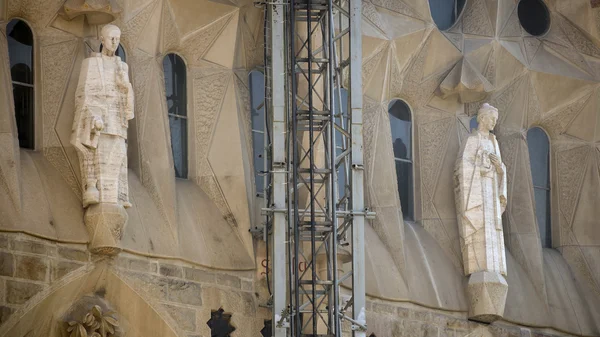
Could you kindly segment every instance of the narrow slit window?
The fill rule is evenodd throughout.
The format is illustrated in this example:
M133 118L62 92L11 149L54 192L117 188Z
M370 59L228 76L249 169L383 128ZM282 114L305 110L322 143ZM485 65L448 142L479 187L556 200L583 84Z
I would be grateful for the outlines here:
M414 221L414 201L413 178L413 166L412 139L413 135L412 130L412 120L411 111L408 105L402 100L395 100L390 103L388 110L389 114L392 138L398 188L401 206L404 218L406 220Z
M187 123L188 117L187 113L186 76L186 67L184 62L177 54L167 54L163 60L167 110L169 122L173 159L176 177L181 178L188 178L188 160L187 153L188 149L187 138Z
M265 176L263 172L266 170L267 163L265 159L265 82L263 73L257 70L252 70L249 75L249 83L251 110L251 123L252 133L253 155L253 161L254 165L256 190L257 196L264 196Z
M527 138L533 187L535 200L535 211L541 239L542 247L548 248L552 247L551 237L550 194L551 190L550 177L550 152L549 139L545 131L537 126L527 131Z
M35 149L34 128L34 72L33 49L34 44L32 31L28 25L23 21L15 19L9 22L6 31L13 91L13 96L19 143L20 147L30 149Z

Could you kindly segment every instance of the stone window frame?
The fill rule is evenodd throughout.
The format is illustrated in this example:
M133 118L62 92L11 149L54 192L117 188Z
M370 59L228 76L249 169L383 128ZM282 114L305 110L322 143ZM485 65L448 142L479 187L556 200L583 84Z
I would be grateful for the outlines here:
M193 82L190 86L190 79L193 79L189 63L181 53L170 50L161 55L160 60L160 64L163 77L163 85L165 97L165 110L166 114L164 116L166 122L166 126L169 132L169 147L171 150L172 161L176 179L190 180L194 175L193 165L194 161L193 152L194 150L193 145L194 141L190 142L190 136L195 134L194 128L193 107L190 100L193 99ZM186 173L185 177L178 177L173 165L175 165L172 150L172 136L170 130L170 126L168 109L166 103L166 89L165 82L164 65L163 63L166 57L171 54L175 55L183 61L185 70L185 96L186 121L185 150L185 159Z
M9 45L8 47L7 25L14 20L19 20L25 23L28 27L30 29L33 41L32 55L33 91L33 131L33 148L18 147L22 150L37 151L43 147L43 117L42 115L43 109L38 108L41 106L42 92L41 81L42 71L40 55L41 56L38 37L31 22L24 18L19 16L15 16L10 18L9 18L3 23L5 30L5 34L7 46L7 53L8 53ZM14 119L16 136L18 137L18 131L16 128L16 119L14 101L14 95L12 95L13 99L12 105L13 109L12 116ZM9 59L9 55L7 54L7 61ZM12 86L12 75L10 81ZM8 70L10 76L10 67Z
M556 207L553 207L555 198L553 196L556 190L554 187L553 170L552 140L547 130L540 125L531 125L526 131L524 137L528 148L529 162L531 166L531 158L529 148L529 143L527 138L529 131L537 128L544 132L545 135L548 142L548 182L547 195L548 199L547 204L547 215L549 219L545 225L549 227L546 231L549 236L549 246L541 240L540 224L538 222L537 213L537 209L534 208L534 213L537 227L540 237L540 243L543 248L552 248L556 246L557 237L554 234L554 219L556 218L553 214ZM536 187L533 183L533 173L530 166L531 178L531 185L534 199L533 200L535 208L535 191Z
M390 107L397 101L402 101L408 108L410 114L411 128L411 134L410 138L411 142L411 153L412 175L412 219L405 218L405 211L401 205L400 192L398 189L398 200L400 203L400 208L402 209L403 221L414 223L418 222L420 218L420 195L418 192L418 183L420 176L418 172L417 163L420 161L417 153L417 142L414 141L418 138L414 109L408 101L400 97L394 97L389 100L386 111L389 119L390 117ZM394 154L393 143L392 144L392 154L394 162L394 172L397 178L396 168L395 167L396 159ZM391 135L391 119L390 121L390 137ZM393 142L392 139L389 140Z

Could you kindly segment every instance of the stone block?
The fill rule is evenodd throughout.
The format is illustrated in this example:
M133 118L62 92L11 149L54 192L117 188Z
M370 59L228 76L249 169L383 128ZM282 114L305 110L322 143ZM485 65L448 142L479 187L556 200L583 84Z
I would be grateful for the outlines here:
M84 266L84 264L70 261L61 261L56 263L53 267L53 280L57 280L63 277L67 274L75 270Z
M128 282L133 288L141 291L151 297L160 300L166 300L168 291L168 280L164 277L153 275L141 273L133 272L126 272L122 274Z
M4 252L0 252L0 275L4 276L8 276L12 277L14 273L14 262L13 255L9 253Z
M374 312L385 314L395 314L397 311L395 307L391 305L382 303L373 303L372 307Z
M241 289L241 281L238 277L230 275L222 274L217 274L216 276L216 280L217 284L231 287Z
M410 316L411 312L409 309L401 307L397 307L396 309L397 311L397 315L398 317L407 318Z
M128 266L130 270L135 271L146 272L150 271L151 267L149 262L145 260L137 259L129 259L129 262Z
M200 284L182 280L168 279L168 300L171 301L186 304L200 306L202 305L202 289Z
M78 261L83 262L87 262L89 259L89 255L87 251L76 249L65 247L59 247L58 250L58 256L65 259Z
M13 240L12 243L12 250L35 254L46 255L48 254L49 247L41 243L33 241L21 241Z
M24 304L36 294L43 289L42 285L26 282L21 281L7 280L6 283L6 302L9 304Z
M185 278L191 280L204 283L215 283L215 274L212 273L204 270L192 268L184 267L184 272Z
M8 248L9 246L9 239L5 236L0 236L0 248Z
M467 292L470 304L469 309L469 319L486 323L492 322L503 317L508 289L508 285L504 277L499 273L483 271L475 273L470 276L467 288Z
M413 318L420 321L427 322L431 321L431 313L427 311L414 311L413 314Z
M25 256L15 255L15 262L16 268L15 273L15 277L37 281L45 281L48 270L47 260L43 258L39 257L29 256Z
M252 291L253 289L253 285L252 281L241 280L241 289L244 291Z
M6 322L14 311L14 309L4 306L0 306L0 325L1 325Z
M166 276L182 278L183 277L183 273L181 267L175 265L169 264L163 264L161 263L159 268L160 274Z
M186 331L196 331L196 315L195 310L177 306L171 305L164 305L167 311L179 326L182 329Z

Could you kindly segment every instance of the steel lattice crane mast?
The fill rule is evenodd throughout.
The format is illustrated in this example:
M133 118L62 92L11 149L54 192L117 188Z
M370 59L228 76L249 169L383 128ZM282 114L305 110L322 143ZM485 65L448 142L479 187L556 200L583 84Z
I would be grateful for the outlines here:
M273 296L273 333L275 337L294 336L342 336L342 322L347 321L353 336L364 337L366 332L365 311L364 225L367 212L364 204L363 181L362 89L361 0L277 0L265 3L265 84L267 116L268 187L266 197L268 245L271 249Z

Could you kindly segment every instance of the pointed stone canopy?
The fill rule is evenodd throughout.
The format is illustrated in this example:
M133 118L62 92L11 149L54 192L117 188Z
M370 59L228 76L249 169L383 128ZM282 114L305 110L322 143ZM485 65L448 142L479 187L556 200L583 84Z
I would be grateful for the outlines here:
M90 25L97 25L110 23L115 20L117 15L122 11L116 0L67 0L61 9L59 14L69 21L81 15L84 15Z
M460 103L470 103L484 100L494 89L494 87L464 56L452 69L441 83L437 94L444 99L457 93Z

